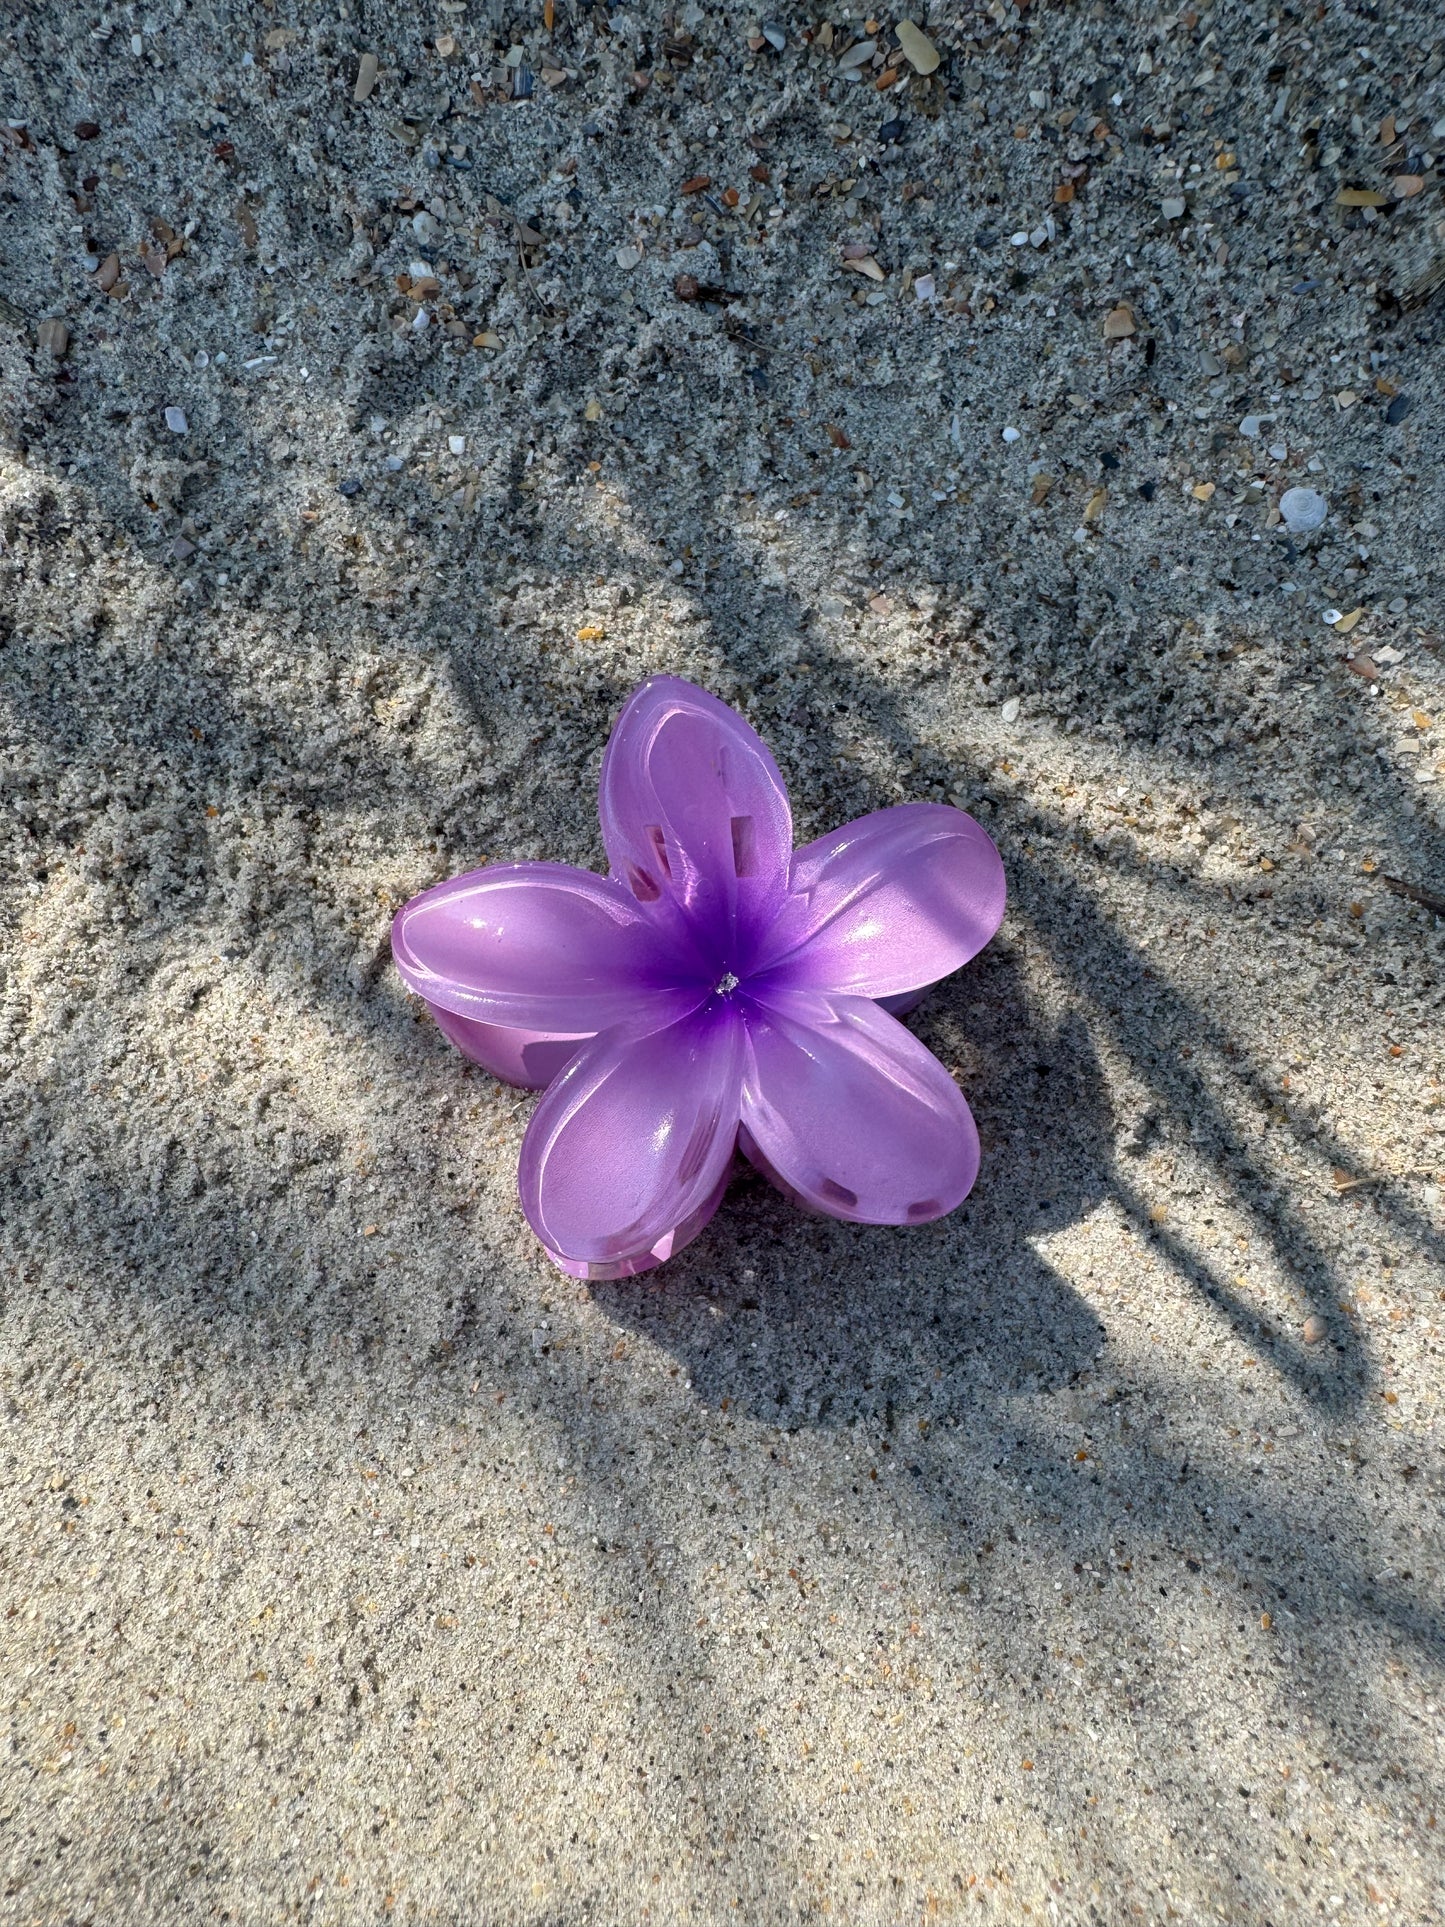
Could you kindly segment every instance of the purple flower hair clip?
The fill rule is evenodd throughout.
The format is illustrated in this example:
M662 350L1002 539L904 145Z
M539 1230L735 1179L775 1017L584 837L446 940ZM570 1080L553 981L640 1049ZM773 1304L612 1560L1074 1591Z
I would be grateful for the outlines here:
M971 959L996 933L1006 900L1002 862L989 836L962 810L921 802L868 814L795 852L787 790L770 752L748 723L713 696L676 677L655 677L625 704L603 757L599 808L610 876L539 862L486 867L422 892L397 913L391 942L398 971L460 1051L507 1082L545 1090L526 1131L518 1170L522 1209L551 1258L571 1275L595 1280L630 1276L660 1263L702 1231L720 1204L737 1150L805 1207L854 1223L915 1224L947 1214L969 1194L979 1166L978 1134L964 1097L942 1064L896 1019L935 982Z

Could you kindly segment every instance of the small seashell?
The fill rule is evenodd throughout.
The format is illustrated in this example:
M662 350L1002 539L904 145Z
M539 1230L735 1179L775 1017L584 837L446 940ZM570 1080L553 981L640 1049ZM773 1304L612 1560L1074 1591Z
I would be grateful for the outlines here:
M1321 527L1329 514L1327 499L1316 490L1294 486L1281 496L1279 506L1281 517L1291 534L1309 534Z

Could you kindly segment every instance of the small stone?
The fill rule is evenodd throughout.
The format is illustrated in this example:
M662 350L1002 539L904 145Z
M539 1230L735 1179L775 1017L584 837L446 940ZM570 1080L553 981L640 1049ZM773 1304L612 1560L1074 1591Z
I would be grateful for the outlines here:
M1024 230L1019 230L1012 233L1009 238L1010 245L1016 247L1025 247L1028 243L1028 232Z
M183 535L177 535L173 540L171 546L171 553L173 558L179 561L184 561L196 552L196 544Z
M1286 460L1289 452L1286 443L1274 443L1269 445L1268 452L1273 461L1282 462Z
M766 21L762 23L762 34L767 43L777 51L783 51L786 46L786 32L783 26L776 22Z
M1324 1319L1318 1314L1312 1314L1304 1321L1303 1336L1306 1343L1312 1345L1317 1344L1326 1337L1328 1328Z
M896 29L896 36L904 56L917 73L925 76L935 72L940 63L940 54L931 39L916 25L910 20L905 19L898 22Z
M63 319L53 318L39 323L36 332L37 347L43 352L48 352L56 360L62 360L68 352L70 337L68 325Z
M1413 398L1404 392L1395 396L1388 405L1385 417L1387 424L1394 426L1403 421L1413 410Z
M404 466L404 460L400 455L390 454L385 458L384 467L390 473L400 472Z
M97 139L101 131L99 125L94 120L84 119L75 124L74 133L76 138L85 141Z
M167 406L164 411L164 418L167 428L172 432L178 434L185 434L188 430L188 422L186 414L179 406Z
M1263 423L1270 418L1254 414L1247 414L1239 423L1239 433L1243 438L1251 440L1258 439L1262 431Z
M1103 334L1105 339L1122 339L1133 335L1136 331L1135 319L1129 305L1121 303L1109 312L1103 320Z
M338 488L340 494L349 499L354 497L360 493L362 485L360 481L354 478L348 478L339 483Z
M933 302L936 298L936 287L933 275L920 275L914 280L913 289L916 300L926 303Z
M1322 619L1327 626L1334 626L1342 620L1342 612L1333 608L1322 611Z
M464 435L453 434L448 437L448 444L449 452L456 457L464 454L466 449L466 439Z
M414 234L424 245L433 244L439 239L442 231L439 223L431 213L423 209L415 212L411 223Z
M1425 176L1405 174L1394 177L1392 185L1394 195L1397 200L1414 197L1423 191L1425 184Z
M617 248L615 257L618 266L625 271L630 271L636 268L643 258L641 250L635 246L628 244Z
M353 102L361 103L368 99L375 85L378 73L379 64L377 54L365 51L360 57L353 92Z
M1002 705L1000 713L1001 720L1007 725L1011 725L1017 720L1020 713L1021 703L1019 698L1011 697Z
M847 49L840 58L838 64L840 71L847 72L860 68L870 62L877 49L877 41L870 39L866 39L855 43Z
M907 123L903 118L899 117L885 122L880 126L877 137L880 144L885 145L897 144L902 141L905 135Z
M1161 213L1165 219L1170 220L1182 219L1187 210L1187 202L1181 197L1173 196L1162 198L1160 205Z
M1021 431L1013 426L1005 426L1002 432L1002 439L1009 444L1015 443L1021 439Z
M1322 526L1328 514L1328 504L1325 497L1313 489L1294 487L1284 492L1279 501L1280 514L1291 534L1309 534Z

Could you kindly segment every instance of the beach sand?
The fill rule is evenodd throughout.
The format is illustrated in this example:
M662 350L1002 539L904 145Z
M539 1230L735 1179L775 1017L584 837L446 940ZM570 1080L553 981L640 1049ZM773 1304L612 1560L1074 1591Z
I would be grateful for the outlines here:
M855 7L754 17L698 7L614 12L269 4L93 11L44 0L0 24L0 1438L0 1920L19 1924L1036 1922L1425 1923L1442 1919L1442 1020L1445 750L1440 166L1445 106L1435 9L996 5L918 15L942 59L925 77ZM816 1221L746 1175L696 1244L645 1278L587 1287L552 1269L519 1213L515 1168L533 1100L466 1066L393 973L389 919L417 889L481 862L543 857L601 868L595 781L609 726L633 686L660 671L692 677L750 716L789 779L800 840L892 801L948 799L977 813L1004 854L1011 902L1000 937L909 1020L966 1088L985 1146L975 1194L939 1224L901 1231ZM1294 534L1278 508L1289 487L1325 498L1323 526Z

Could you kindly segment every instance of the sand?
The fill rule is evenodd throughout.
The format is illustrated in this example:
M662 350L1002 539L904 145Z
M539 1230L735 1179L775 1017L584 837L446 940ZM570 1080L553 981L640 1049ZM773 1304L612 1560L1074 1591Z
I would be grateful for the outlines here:
M490 9L223 5L93 11L43 0L0 22L0 916L1 1917L6 1923L420 1922L1431 1922L1442 1918L1442 936L1442 576L1441 49L1435 9L944 7L917 16L943 57L927 79L894 55L891 15L849 82L859 12L786 10L777 52L744 13ZM588 1288L551 1269L519 1213L515 1163L532 1102L462 1063L389 967L389 917L419 887L483 861L542 856L601 867L594 784L610 722L636 682L663 669L701 682L749 714L785 770L801 838L889 801L952 798L997 837L1012 895L999 939L909 1020L967 1089L986 1148L974 1197L937 1226L892 1231L818 1222L744 1176L704 1237L649 1277ZM1290 486L1325 496L1324 526L1294 536L1277 508Z

